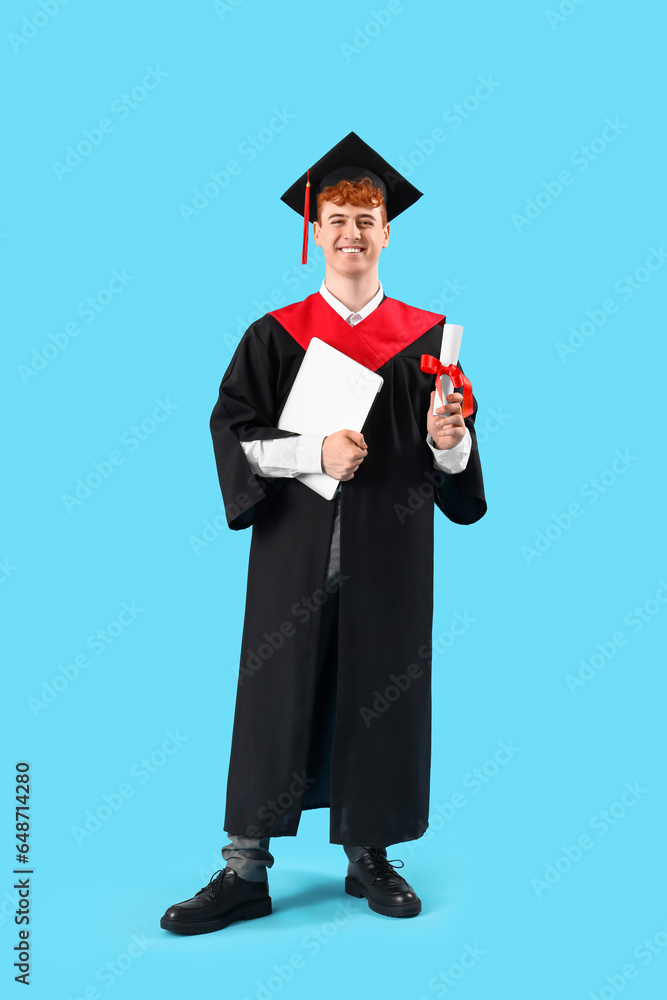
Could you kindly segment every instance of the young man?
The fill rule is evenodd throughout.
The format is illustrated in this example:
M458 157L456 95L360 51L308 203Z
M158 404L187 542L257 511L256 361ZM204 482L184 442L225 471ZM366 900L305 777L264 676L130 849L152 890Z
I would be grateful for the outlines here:
M487 510L474 427L477 402L473 397L464 419L461 393L453 392L434 416L434 369L423 358L439 359L444 318L386 297L378 278L378 258L390 239L390 221L422 195L352 132L284 193L283 200L313 224L313 237L324 253L327 274L318 293L261 318L246 331L222 380L211 423L216 463L230 528L252 528L244 628L227 788L225 827L231 842L221 850L226 864L194 897L167 909L160 926L178 933L202 933L272 912L266 871L273 863L269 838L296 835L303 809L330 807L330 842L343 845L349 861L344 891L367 900L372 911L389 916L414 916L422 910L418 895L387 858L386 846L422 837L428 824L431 735L431 640L433 605L433 521L436 508L454 523L471 524ZM382 375L384 380L361 433L344 427L324 436L281 431L275 426L313 335ZM296 478L300 473L324 471L340 482L333 500L325 499Z

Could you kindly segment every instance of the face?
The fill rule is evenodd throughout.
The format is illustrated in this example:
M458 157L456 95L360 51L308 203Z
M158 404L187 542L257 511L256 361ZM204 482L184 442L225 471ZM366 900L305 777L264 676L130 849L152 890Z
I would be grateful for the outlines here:
M380 206L370 208L346 204L338 205L332 202L325 202L322 207L320 224L316 220L313 224L313 234L315 243L323 249L327 268L346 276L365 274L376 270L381 250L389 244L390 224L382 225L382 211Z

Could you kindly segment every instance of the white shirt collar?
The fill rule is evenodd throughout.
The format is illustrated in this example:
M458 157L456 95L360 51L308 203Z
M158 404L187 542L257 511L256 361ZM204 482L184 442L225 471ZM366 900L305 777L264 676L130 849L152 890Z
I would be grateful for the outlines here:
M365 318L376 309L383 299L384 294L381 282L379 282L379 287L377 292L373 298L357 312L353 312L332 294L326 286L324 279L319 291L327 303L347 322L353 326Z

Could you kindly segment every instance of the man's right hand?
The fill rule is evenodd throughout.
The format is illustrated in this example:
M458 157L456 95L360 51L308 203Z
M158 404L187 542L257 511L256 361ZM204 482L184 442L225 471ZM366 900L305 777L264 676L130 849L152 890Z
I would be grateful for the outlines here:
M322 448L322 470L334 479L341 481L351 480L367 453L367 446L362 434L349 429L344 429L324 437Z

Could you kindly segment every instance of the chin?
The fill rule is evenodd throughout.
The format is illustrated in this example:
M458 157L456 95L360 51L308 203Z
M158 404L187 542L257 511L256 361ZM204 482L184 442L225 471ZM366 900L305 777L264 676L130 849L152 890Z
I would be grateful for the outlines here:
M348 273L357 271L361 273L373 268L374 261L370 259L365 254L352 258L348 258L336 251L333 256L331 263Z

